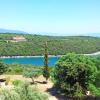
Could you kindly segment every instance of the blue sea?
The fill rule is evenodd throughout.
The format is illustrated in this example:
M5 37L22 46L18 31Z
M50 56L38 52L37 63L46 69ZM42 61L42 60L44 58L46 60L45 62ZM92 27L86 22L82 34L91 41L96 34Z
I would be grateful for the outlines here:
M12 63L21 64L31 64L37 66L43 66L44 64L44 58L39 56L40 57L30 57L16 58L3 58L1 59L4 63L9 64L14 64ZM50 66L54 66L58 60L60 58L55 56L53 57L49 57L48 64Z

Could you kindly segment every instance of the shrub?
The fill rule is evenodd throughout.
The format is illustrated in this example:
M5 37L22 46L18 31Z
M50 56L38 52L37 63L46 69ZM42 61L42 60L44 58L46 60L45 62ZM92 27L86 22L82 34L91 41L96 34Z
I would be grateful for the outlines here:
M4 91L3 89L0 97L0 100L21 100L18 93L17 93L13 90L7 90L5 89Z
M13 88L15 89L9 90L3 90L2 94L2 98L0 95L0 99L3 100L48 100L48 95L45 93L40 92L34 87L29 86L29 83L25 82L23 84L19 85L20 86Z
M15 80L11 83L15 86L18 86L22 84L24 82L20 80Z
M24 66L19 64L10 64L9 66L8 64L8 69L7 74L22 74L23 72Z
M75 96L79 94L82 95L83 93L83 96L86 92L90 82L94 82L96 73L97 71L95 64L92 62L91 58L88 57L83 55L79 55L72 53L71 53L67 54L67 55L60 58L55 67L53 77L55 81L53 82L55 82L55 86L59 88L61 90L66 94L69 96Z
M96 87L100 88L100 71L98 71L96 77L94 84L96 85Z
M100 96L100 88L98 88L94 85L93 84L89 84L89 88L88 88L91 92L91 94L96 96Z
M4 63L0 62L0 75L6 72L7 71L7 67Z

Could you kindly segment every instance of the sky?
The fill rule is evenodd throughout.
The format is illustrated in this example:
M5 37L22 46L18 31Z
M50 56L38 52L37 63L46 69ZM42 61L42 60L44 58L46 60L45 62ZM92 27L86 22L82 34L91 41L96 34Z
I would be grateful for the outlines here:
M8 29L19 30L28 32L33 33L38 33L42 34L45 33L48 35L73 35L93 33L96 34L94 33L100 34L100 0L0 0L0 28Z

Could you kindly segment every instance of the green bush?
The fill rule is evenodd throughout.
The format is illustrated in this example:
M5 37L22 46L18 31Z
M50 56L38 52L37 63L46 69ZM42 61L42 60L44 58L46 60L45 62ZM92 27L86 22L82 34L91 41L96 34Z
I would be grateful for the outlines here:
M23 68L19 68L21 67L15 69L16 74L17 73L19 73L23 72Z
M7 65L1 62L0 63L0 75L6 72L8 69Z
M29 83L25 82L24 83L20 85L17 87L15 85L15 88L11 90L3 90L1 95L0 98L2 100L48 100L48 95L46 93L40 92L34 87L30 86Z
M96 85L96 87L100 88L100 71L98 71L96 77L94 84Z
M22 84L24 82L20 80L15 80L11 83L15 86L18 86Z
M89 83L93 82L95 81L95 77L97 72L97 69L91 58L88 57L83 55L79 55L72 53L71 53L67 54L67 55L60 58L56 65L53 74L54 72L53 76L55 84L55 86L59 88L59 90L63 91L63 92L69 96L77 96L77 95L79 96L78 94L83 95L85 94L89 85Z
M19 94L17 93L13 90L8 90L4 89L6 90L2 90L0 98L0 100L21 100Z
M24 65L18 64L9 64L7 65L8 67L8 72L7 70L6 74L22 74L24 69Z
M91 90L91 94L96 96L100 96L100 88L98 88L94 85L93 84L89 84L89 88L88 88L90 92Z

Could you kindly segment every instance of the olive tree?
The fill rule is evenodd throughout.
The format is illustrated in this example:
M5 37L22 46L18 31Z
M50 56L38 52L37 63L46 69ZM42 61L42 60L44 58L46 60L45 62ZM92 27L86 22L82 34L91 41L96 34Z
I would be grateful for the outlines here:
M97 71L95 64L93 62L90 57L82 55L78 55L73 53L70 53L66 55L61 57L57 63L55 67L53 76L54 80L55 86L59 88L58 89L63 91L63 92L69 96L80 96L85 94L88 89L89 83L93 82L95 80L95 76Z
M26 70L28 71L24 71L23 76L28 77L26 78L31 78L33 83L35 83L34 78L35 78L41 75L41 71L39 70L32 70L34 71Z

